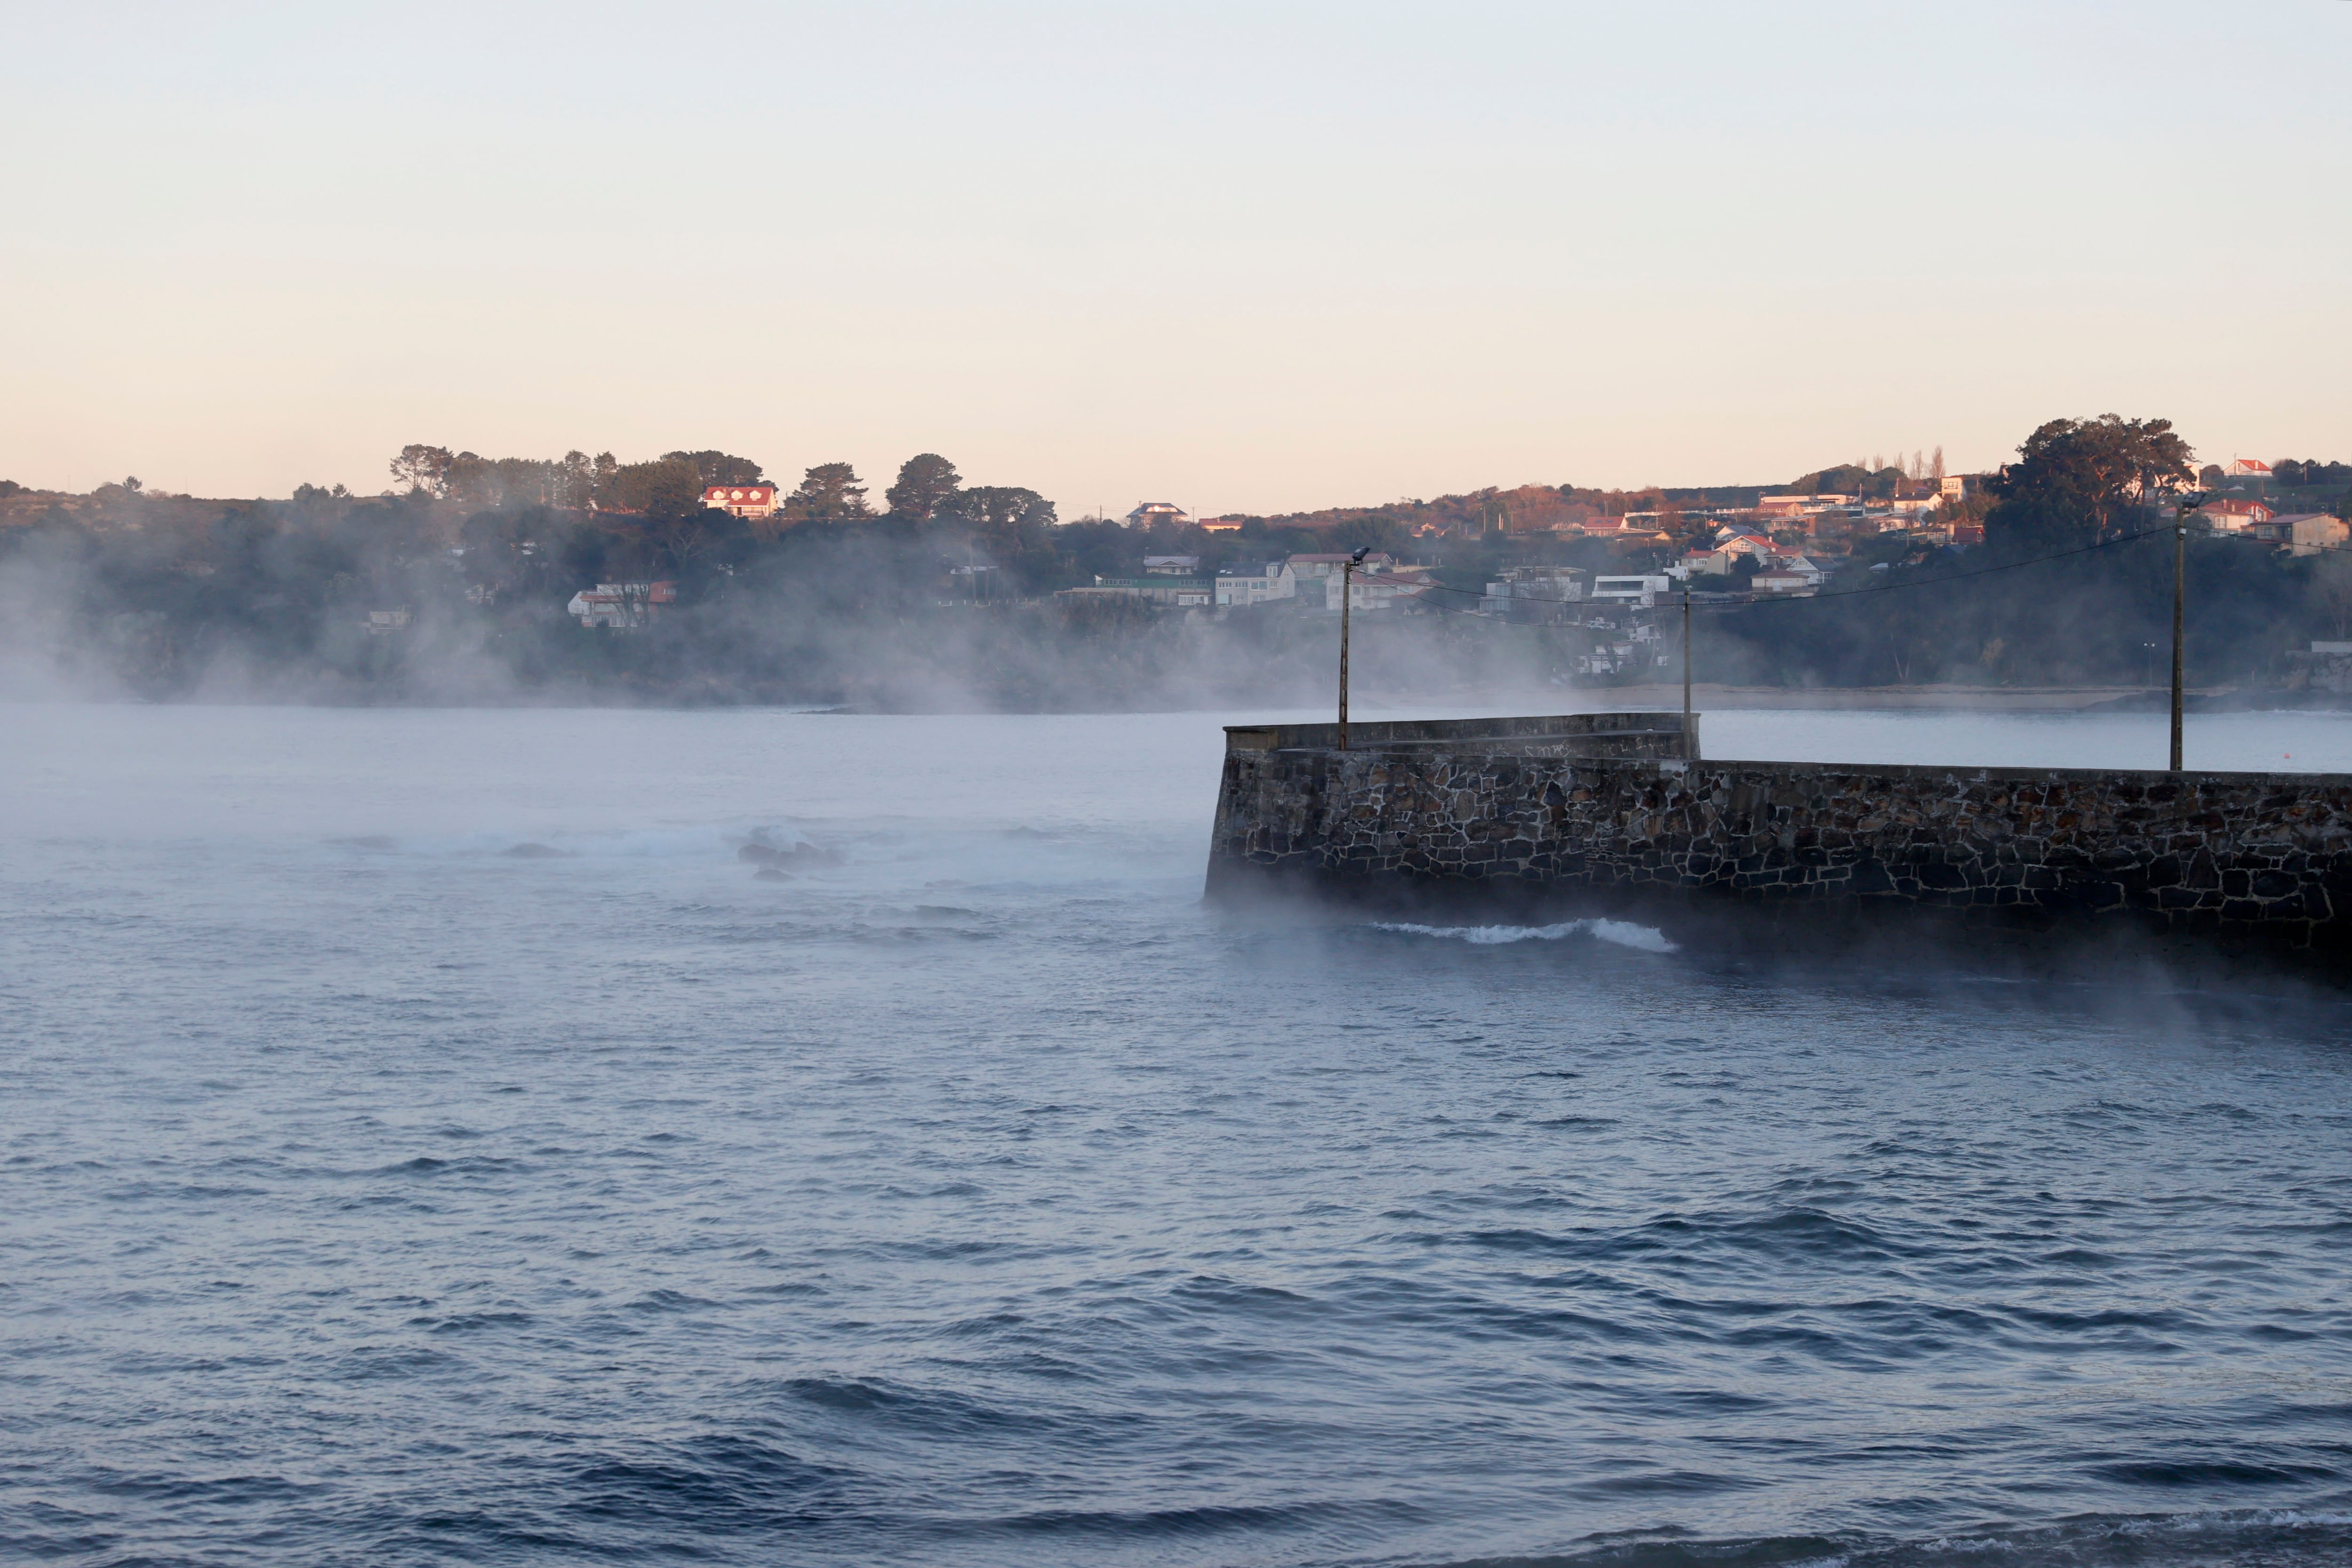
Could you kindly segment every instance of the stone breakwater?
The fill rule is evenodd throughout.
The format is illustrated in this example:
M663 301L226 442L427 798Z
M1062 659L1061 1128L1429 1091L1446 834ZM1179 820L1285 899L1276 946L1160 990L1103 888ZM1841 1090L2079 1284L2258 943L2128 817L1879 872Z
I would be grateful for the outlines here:
M1685 757L1521 755L1504 750L1281 745L1275 730L1231 729L1207 879L1212 897L1281 883L1588 893L1609 904L1669 910L1755 906L1809 920L1914 908L1968 923L2014 927L2088 926L2253 938L2262 946L2337 954L2352 948L2352 776L1930 768L1698 760Z

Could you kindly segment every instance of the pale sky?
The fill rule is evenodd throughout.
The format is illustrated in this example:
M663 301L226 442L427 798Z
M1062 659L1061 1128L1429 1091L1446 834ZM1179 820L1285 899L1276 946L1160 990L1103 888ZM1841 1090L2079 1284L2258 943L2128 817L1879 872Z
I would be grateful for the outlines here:
M717 446L761 460L772 476L847 459L879 490L910 453L941 451L974 483L1032 485L1075 515L1164 498L1204 512L1290 510L1535 482L1613 486L1779 481L1828 463L1943 445L1955 470L1995 465L2041 420L2069 413L2173 417L2203 458L2352 457L2352 5L2337 0L1919 5L904 5L121 4L0 1L0 477L78 490L130 474L175 492L283 495L300 481L383 489L390 454L415 440L504 456Z

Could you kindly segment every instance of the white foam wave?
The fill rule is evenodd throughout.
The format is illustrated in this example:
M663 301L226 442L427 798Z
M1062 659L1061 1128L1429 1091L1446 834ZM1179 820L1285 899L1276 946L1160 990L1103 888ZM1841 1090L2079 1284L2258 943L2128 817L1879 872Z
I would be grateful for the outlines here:
M1557 940L1579 935L1643 951L1664 953L1677 951L1677 946L1656 929L1627 922L1601 918L1588 918L1539 926L1486 925L1442 927L1414 923L1373 922L1374 929L1464 941L1475 945L1502 945L1531 940Z

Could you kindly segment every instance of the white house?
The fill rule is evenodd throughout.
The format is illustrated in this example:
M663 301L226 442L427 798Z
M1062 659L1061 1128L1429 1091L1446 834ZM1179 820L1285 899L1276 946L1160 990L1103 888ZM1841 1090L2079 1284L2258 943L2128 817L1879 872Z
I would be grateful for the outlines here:
M1766 519L1793 519L1853 503L1858 497L1850 494L1822 493L1814 495L1772 494L1759 496L1756 510L1758 516Z
M1286 564L1297 581L1296 594L1334 613L1339 609L1337 586L1351 553L1303 553L1289 557ZM1356 570L1360 572L1380 575L1391 571L1397 565L1395 559L1381 552L1370 553Z
M1395 609L1419 599L1437 585L1430 568L1399 564L1371 574L1360 570L1353 575L1349 586L1349 608L1356 612Z
M2352 525L2328 513L2294 513L2273 517L2264 530L2264 537L2275 537L2289 544L2293 555L2305 556L2339 549L2352 541Z
M777 487L772 484L760 484L706 486L702 496L705 508L722 510L742 518L765 518L778 511Z
M1296 598L1297 591L1297 580L1287 562L1242 563L1221 569L1214 580L1215 603L1219 606L1247 605Z
M1158 575L1133 579L1097 578L1093 586L1059 591L1055 598L1116 597L1133 598L1179 608L1207 608L1213 601L1213 591L1210 580Z
M1507 568L1500 580L1487 582L1476 612L1517 621L1551 622L1567 618L1564 607L1581 601L1585 595L1583 570L1554 567Z
M646 624L660 607L675 602L677 587L673 581L663 580L647 583L602 583L576 593L567 604L566 612L579 619L582 626L625 629Z
M2257 527L2273 523L2275 517L2271 508L2258 501L2218 498L2206 501L2191 516L2200 520L2210 529L2217 532L2240 533Z
M1654 606L1657 596L1669 591L1670 579L1664 575L1613 575L1594 577L1588 597L1597 601L1637 601L1644 607Z
M1774 567L1758 572L1750 582L1755 592L1788 596L1804 596L1816 592L1822 580L1822 574L1817 570L1810 570L1810 563L1805 563L1809 570L1801 571L1789 567ZM1802 562L1804 558L1799 557L1796 560Z
M1593 515L1580 524L1563 524L1553 531L1566 533L1580 532L1586 538L1635 541L1654 541L1667 537L1654 524L1655 514L1630 515L1620 516Z

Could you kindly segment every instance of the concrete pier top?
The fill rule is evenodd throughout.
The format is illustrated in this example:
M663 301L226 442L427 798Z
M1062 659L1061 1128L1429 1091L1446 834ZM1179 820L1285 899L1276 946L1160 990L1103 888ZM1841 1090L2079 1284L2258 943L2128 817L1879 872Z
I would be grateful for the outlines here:
M1437 751L1554 756L1575 755L1696 758L1698 754L1698 716L1675 711L1633 711L1532 716L1349 723L1349 752ZM1228 752L1337 749L1339 730L1336 723L1225 727Z

